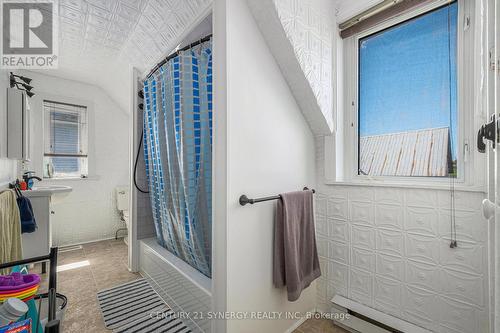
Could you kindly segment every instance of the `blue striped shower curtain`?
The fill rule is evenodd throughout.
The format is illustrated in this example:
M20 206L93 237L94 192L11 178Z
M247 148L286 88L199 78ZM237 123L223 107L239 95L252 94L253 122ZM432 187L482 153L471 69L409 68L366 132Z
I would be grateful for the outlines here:
M144 81L144 155L154 222L159 244L207 276L211 277L211 235L212 217L211 213L212 133L212 63L211 40L179 54L162 66L150 77Z

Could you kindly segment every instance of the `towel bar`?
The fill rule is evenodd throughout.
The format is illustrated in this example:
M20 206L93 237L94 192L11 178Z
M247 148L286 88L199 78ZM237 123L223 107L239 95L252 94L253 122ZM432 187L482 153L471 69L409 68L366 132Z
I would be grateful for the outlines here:
M258 198L252 199L248 198L247 195L241 195L239 199L239 202L241 206L245 206L247 204L252 204L265 201L275 200L280 199L280 195L271 196ZM310 190L306 187L304 187L303 190ZM315 191L316 190L312 189L312 192L315 193Z

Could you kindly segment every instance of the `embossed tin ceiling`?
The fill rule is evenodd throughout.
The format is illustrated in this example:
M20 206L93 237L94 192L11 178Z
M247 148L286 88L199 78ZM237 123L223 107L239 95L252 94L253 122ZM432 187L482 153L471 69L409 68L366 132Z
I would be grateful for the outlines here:
M176 46L180 39L199 21L209 12L212 0L59 0L59 69L51 70L48 74L93 84L103 88L124 110L128 109L129 98L127 94L130 87L130 73L129 69L133 66L144 72L151 68Z
M150 66L169 50L172 45L199 16L207 10L212 0L59 0L60 30L60 58L62 66L75 64L75 60L86 58L86 62L97 64L120 60L145 69Z

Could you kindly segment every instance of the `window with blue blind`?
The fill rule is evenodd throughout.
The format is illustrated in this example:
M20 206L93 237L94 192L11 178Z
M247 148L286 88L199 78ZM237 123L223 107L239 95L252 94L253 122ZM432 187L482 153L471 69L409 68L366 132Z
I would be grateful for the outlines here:
M445 5L395 25L360 38L358 42L359 71L358 86L359 94L358 135L359 145L358 174L372 176L457 177L458 135L457 120L458 116L457 99L457 42L458 2L451 2Z
M45 178L86 178L88 175L88 117L86 106L44 100L43 104L45 128L44 147L44 164L43 168Z

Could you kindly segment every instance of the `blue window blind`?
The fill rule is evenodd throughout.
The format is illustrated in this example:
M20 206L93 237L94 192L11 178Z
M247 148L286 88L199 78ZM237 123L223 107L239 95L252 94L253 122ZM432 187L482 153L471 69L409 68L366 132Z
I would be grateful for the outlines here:
M80 178L87 177L88 173L88 153L87 149L88 135L88 119L87 108L84 106L45 100L43 103L45 127L44 178Z
M373 176L456 177L457 169L457 32L458 6L457 2L453 2L429 12L365 37L359 40L359 174Z

